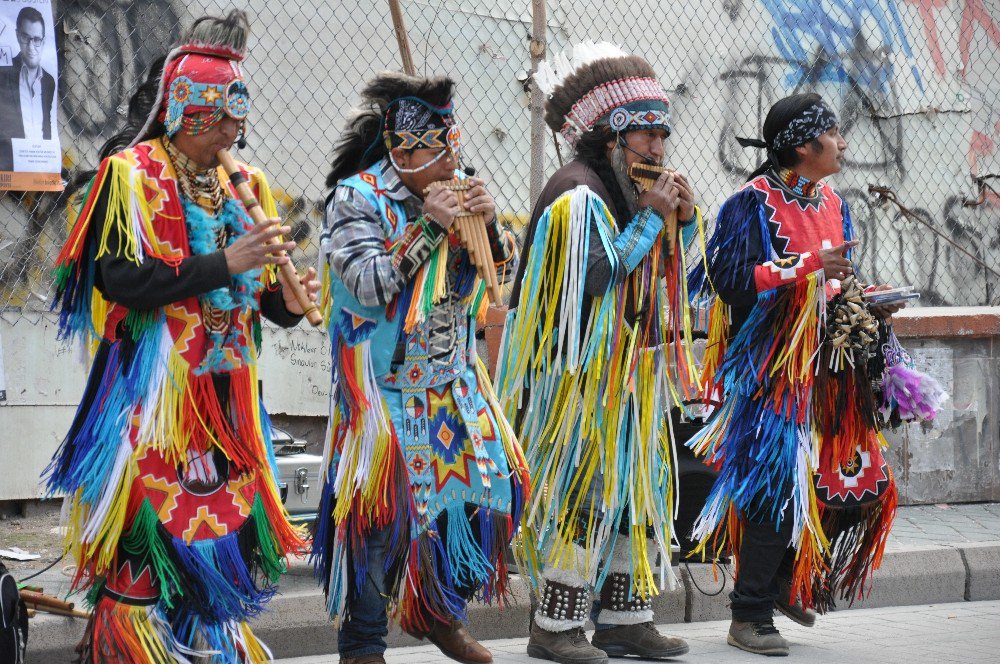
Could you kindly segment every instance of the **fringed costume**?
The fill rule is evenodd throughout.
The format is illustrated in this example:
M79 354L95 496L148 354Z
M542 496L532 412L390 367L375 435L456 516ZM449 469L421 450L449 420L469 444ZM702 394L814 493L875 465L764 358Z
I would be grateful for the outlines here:
M87 387L70 431L49 467L48 490L67 495L64 513L67 546L77 565L73 588L87 589L94 609L84 661L152 663L201 661L264 662L271 653L253 634L247 621L263 609L285 567L285 555L304 548L303 535L289 524L273 477L269 419L260 400L257 369L261 313L281 325L294 325L300 318L288 313L272 271L253 270L230 277L223 249L253 225L233 191L221 185L222 172L200 171L156 128L157 136L105 158L88 186L55 272L61 336L78 338L95 351ZM223 91L230 80L243 84L234 55L225 49L222 56L189 56L178 74ZM244 168L268 216L276 216L274 202L262 172ZM191 37L188 48L207 49L206 41ZM242 15L231 16L226 24L246 25Z
M478 277L467 251L422 208L422 200L404 185L389 150L405 138L407 147L458 150L450 103L451 81L384 75L370 84L363 97L382 99L384 117L357 119L355 140L373 131L385 144L384 157L347 178L331 177L336 187L329 200L322 235L321 264L333 362L330 420L324 460L324 491L315 535L314 558L331 616L344 619L339 635L342 658L383 652L387 607L409 633L434 639L438 630L465 618L466 601L475 596L487 602L502 601L507 581L506 550L516 529L527 492L527 473L519 446L499 406L487 371L477 355L474 332L488 305L484 281ZM487 230L499 272L514 258L513 237L492 220Z
M885 366L884 347L892 331L874 318L854 277L826 280L820 250L838 247L855 237L847 204L823 182L810 182L792 170L771 165L723 204L707 249L707 269L701 264L691 272L691 296L711 305L709 339L703 365L705 397L715 408L705 428L687 444L720 472L693 535L702 546L727 547L736 558L738 576L732 599L734 621L768 625L775 604L829 610L837 597L851 601L865 592L873 570L880 564L896 507L896 485L883 453L880 384ZM803 95L805 109L768 148L800 145L836 125L836 118L815 95ZM776 640L773 627L754 638Z
M529 225L501 346L498 386L507 415L525 446L534 492L523 517L521 558L540 599L528 652L537 657L601 661L603 651L580 644L575 636L590 615L589 591L600 591L599 611L593 614L598 627L652 625L651 597L674 580L669 563L675 502L670 408L696 393L697 374L692 360L683 249L670 253L663 217L650 206L639 208L636 186L624 176L624 134L634 130L657 130L669 134L669 100L647 63L608 44L583 44L573 48L572 62L564 57L539 71L538 80L548 95L546 120L578 149L578 157L558 170L543 189ZM656 634L653 656L681 655L687 645ZM697 227L695 216L685 222L685 241ZM595 157L578 147L589 143L598 146ZM613 141L616 146L609 160L605 144Z

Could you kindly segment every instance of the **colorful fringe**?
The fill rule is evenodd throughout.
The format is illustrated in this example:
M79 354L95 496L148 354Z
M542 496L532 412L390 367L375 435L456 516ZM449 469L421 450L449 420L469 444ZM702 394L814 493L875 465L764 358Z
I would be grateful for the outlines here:
M246 621L229 621L217 624L206 623L195 615L181 614L170 619L158 604L132 604L116 601L109 597L102 597L95 607L91 645L83 660L85 664L107 662L119 664L193 664L197 662L208 662L212 664L230 664L235 662L255 664L272 661L273 655L267 647L257 639ZM204 642L204 649L196 650L183 644Z
M514 490L511 514L480 507L472 519L465 513L465 504L449 507L444 513L417 527L417 508L412 494L402 446L374 375L368 340L353 346L340 340L340 325L330 324L332 346L335 350L330 422L324 454L323 491L311 557L316 575L324 586L328 612L336 622L343 616L350 593L360 593L367 576L367 545L372 532L389 529L388 544L383 562L390 608L405 630L417 634L429 632L432 620L447 621L465 616L465 593L471 588L482 601L502 603L506 593L507 565L505 556L525 499ZM508 462L522 488L527 486L527 472L516 440L501 415L484 367L478 362L476 371L482 396L493 411Z
M831 609L837 596L851 601L865 593L872 570L879 566L895 510L896 492L890 473L884 493L876 500L849 506L828 505L817 498L815 482L821 473L836 473L850 462L857 446L870 452L883 445L869 376L864 363L838 371L831 370L833 350L823 343L827 304L825 284L818 272L781 289L760 293L755 307L728 348L705 391L705 398L726 396L705 427L687 445L720 473L694 529L693 538L700 542L693 555L728 547L737 560L743 520L781 523L781 519L793 519L791 543L797 552L792 581L792 596L821 611ZM726 344L727 325L714 321L708 345ZM717 301L711 314L718 317L723 311Z
M425 321L432 309L448 295L448 273L456 275L455 291L462 303L468 305L468 313L480 324L484 323L489 301L485 282L480 278L471 262L467 250L450 250L449 242L446 238L432 250L430 257L420 268L414 278L389 306L389 310L404 312L403 331L408 334ZM323 289L324 295L329 296L329 268L325 265L323 271L325 285ZM394 316L387 316L391 321Z
M111 233L119 239L118 255L138 265L149 256L173 266L182 259L184 230L174 223L181 215L178 192L155 200L176 203L176 208L153 209L148 190L169 184L150 173L161 172L166 158L160 141L152 141L103 161L74 220L55 269L61 338L76 337L91 347L94 357L85 393L70 430L46 471L48 492L66 494L66 547L78 564L73 589L87 589L96 607L91 655L98 661L187 662L189 657L210 656L213 662L264 662L271 654L255 638L244 620L261 612L285 566L285 555L304 549L303 533L289 525L273 476L269 421L260 401L255 361L260 344L257 314L247 300L233 323L249 346L246 353L227 353L229 393L219 395L212 374L197 372L185 354L200 347L200 311L194 297L179 303L181 310L133 311L105 300L94 287L98 259L111 251ZM228 466L256 487L247 511L225 536L187 541L170 534L146 496L139 464L149 453L187 472L189 460L217 450L229 460ZM110 590L123 564L149 570L151 587L144 599L119 598ZM265 212L274 217L274 201L260 172L251 174ZM99 233L93 230L95 202L104 195L108 208ZM173 337L179 317L189 336L182 345ZM207 645L201 654L191 649L196 637ZM266 285L274 279L273 269L260 276ZM169 256L157 253L162 246L171 247ZM244 284L247 290L259 291L258 285Z
M632 536L632 574L635 592L646 598L674 580L669 565L661 565L659 580L654 576L647 547L647 528L663 560L669 559L675 494L672 479L673 452L669 407L680 404L680 396L697 393L697 374L692 356L687 295L684 285L684 251L677 251L668 262L661 237L636 269L606 295L592 299L588 320L583 320L586 259L591 223L594 218L616 274L623 269L610 245L617 226L603 201L583 186L557 199L538 221L516 309L508 317L501 346L498 385L505 410L521 441L527 441L526 455L534 492L522 520L523 545L518 552L536 590L541 584L541 568L575 559L574 543L582 543L586 551L583 574L592 583L602 585L606 571L598 563L609 557L624 519ZM652 314L638 321L634 329L624 322L625 302L643 302ZM603 493L584 505L587 490L599 475L603 477Z

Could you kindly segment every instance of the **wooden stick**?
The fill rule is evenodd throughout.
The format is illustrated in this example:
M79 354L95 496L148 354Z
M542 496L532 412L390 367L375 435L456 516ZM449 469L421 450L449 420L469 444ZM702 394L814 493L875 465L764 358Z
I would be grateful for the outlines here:
M399 0L389 0L390 9L394 32L396 36L402 62L404 73L411 76L415 76L416 72L408 40L403 14Z
M26 602L26 607L30 610L40 611L63 616L81 618L90 618L91 616L90 612L77 609L68 610L46 605L35 604L30 602Z
M543 184L545 151L545 145L547 134L544 119L544 108L545 96L533 78L529 81L530 107L530 128L529 207L533 207L541 192ZM537 73L540 63L544 61L546 53L546 0L532 0L532 35L529 44L529 51L532 75Z
M248 181L228 150L220 150L216 156L228 175L244 206L256 224L268 223L267 217L256 198ZM287 286L291 289L305 316L311 325L318 326L323 323L323 318L317 306L309 297L291 260L279 266ZM279 244L278 238L272 238L270 244ZM275 252L278 256L285 256L285 251Z
M27 603L31 603L40 607L50 607L69 611L74 609L74 603L68 602L61 600L56 597L39 592L22 589L19 594L22 600Z

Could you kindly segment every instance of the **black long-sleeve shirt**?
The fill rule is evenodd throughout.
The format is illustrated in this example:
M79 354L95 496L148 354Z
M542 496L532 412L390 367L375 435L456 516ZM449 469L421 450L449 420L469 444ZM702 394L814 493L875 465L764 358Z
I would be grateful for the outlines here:
M225 255L222 249L210 254L187 256L175 266L150 256L139 265L120 255L121 238L116 229L110 229L107 242L108 252L99 259L94 284L106 298L134 310L149 310L230 285L231 280ZM272 288L265 288L260 295L260 311L267 319L282 327L293 327L302 317L289 312L285 306L281 285L277 284ZM90 232L100 237L106 222L108 190L104 188L99 192L93 212L94 226Z

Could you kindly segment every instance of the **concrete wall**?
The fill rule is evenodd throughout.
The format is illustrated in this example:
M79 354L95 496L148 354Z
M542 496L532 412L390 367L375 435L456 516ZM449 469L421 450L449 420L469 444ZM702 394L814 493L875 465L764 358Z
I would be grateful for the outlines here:
M978 195L972 176L1000 172L1000 5L994 0L701 0L682 3L566 0L548 4L550 50L584 39L609 39L648 57L671 92L676 127L670 141L670 162L687 170L709 215L743 180L759 155L737 149L734 137L756 135L769 103L798 89L816 88L837 107L850 148L848 169L833 182L850 201L863 244L857 260L870 279L917 286L925 304L1000 305L1000 280L940 237L866 194L869 183L888 186L922 219L994 269L1000 269L1000 198L990 193L978 207L963 207L962 201ZM387 4L310 0L278 4L255 0L243 4L253 18L254 36L246 68L254 95L250 147L240 156L265 168L301 248L295 261L306 266L314 261L325 167L339 127L363 80L376 70L399 67ZM64 360L69 351L55 344L52 318L33 312L46 310L51 293L49 268L66 234L63 202L54 196L0 196L0 332L6 368L7 402L0 401L1 462L17 460L20 473L0 473L0 499L37 496L34 478L55 448L82 390L82 369ZM420 71L452 74L458 81L459 110L468 160L489 180L505 218L517 220L528 214L528 108L520 78L528 67L529 1L498 5L487 0L407 0L404 4L415 60ZM231 3L170 0L66 0L56 3L62 49L60 124L69 174L93 166L97 148L120 122L125 101L152 58L175 39L194 14L231 8ZM267 334L263 375L270 410L292 417L326 416L327 349L317 332L299 330ZM966 368L985 352L983 345L954 346L933 340L926 348L930 361L949 367L957 356ZM962 410L950 425L986 437L998 411L977 400L978 420ZM909 448L942 451L911 433ZM548 173L556 166L555 151L549 144ZM970 488L964 500L983 492Z
M896 475L902 504L1000 500L1000 342L1000 310L993 308L922 308L897 315L896 329L902 343L911 353L919 369L929 372L939 379L951 396L932 429L924 430L914 425L886 436L891 445L887 456Z

